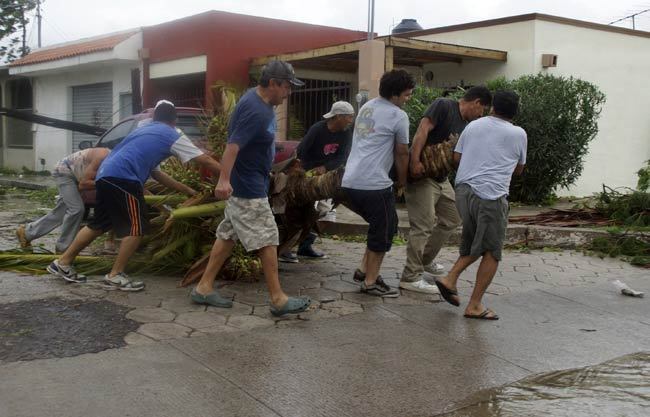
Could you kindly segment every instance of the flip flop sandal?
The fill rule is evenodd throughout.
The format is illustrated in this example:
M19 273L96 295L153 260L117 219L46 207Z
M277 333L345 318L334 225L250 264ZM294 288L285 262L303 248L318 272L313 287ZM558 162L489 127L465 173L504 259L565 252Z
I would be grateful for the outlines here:
M311 298L295 297L289 297L287 302L280 309L272 305L270 307L270 311L274 316L279 317L288 314L296 314L304 311L310 306L311 302Z
M434 280L435 285L436 285L439 290L441 295L446 302L455 306L459 306L460 305L459 301L453 299L452 297L454 296L458 296L458 292L454 290L449 289L445 286L439 281L438 280Z
M471 314L464 314L465 319L466 318L484 320L499 320L499 317L495 312L488 308L486 308L483 312L477 315ZM494 315L490 316L487 315L491 313Z

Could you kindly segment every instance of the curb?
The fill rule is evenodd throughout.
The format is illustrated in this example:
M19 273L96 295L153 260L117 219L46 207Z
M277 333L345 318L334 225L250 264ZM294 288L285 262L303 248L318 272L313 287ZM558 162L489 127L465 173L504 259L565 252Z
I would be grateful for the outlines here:
M45 184L39 184L25 181L17 180L13 180L0 178L0 185L5 186L19 188L35 190L41 190L51 188L52 186Z
M557 227L513 224L507 226L505 245L524 245L532 248L555 247L566 249L573 249L581 247L599 237L607 237L611 235L607 231L582 228ZM369 225L358 223L343 223L319 222L320 232L331 235L366 235ZM450 235L446 245L456 245L460 243L461 229L459 228ZM408 237L409 226L399 226L398 233L402 236Z

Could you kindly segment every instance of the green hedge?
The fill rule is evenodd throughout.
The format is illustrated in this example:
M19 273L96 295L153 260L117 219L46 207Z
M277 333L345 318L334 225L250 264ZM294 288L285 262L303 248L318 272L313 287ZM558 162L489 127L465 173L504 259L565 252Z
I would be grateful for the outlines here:
M512 80L501 78L488 82L487 86L493 91L507 89L516 91L520 97L520 112L513 121L527 132L528 141L527 165L523 176L514 178L511 184L510 197L511 201L531 202L536 203L546 201L553 196L557 187L568 187L576 182L583 170L583 159L588 150L588 146L598 132L597 122L605 97L598 87L588 82L577 79L538 74L525 76ZM411 138L414 133L424 112L433 99L442 95L442 91L418 86L411 100L405 107L411 123ZM457 97L462 96L462 89L450 95Z

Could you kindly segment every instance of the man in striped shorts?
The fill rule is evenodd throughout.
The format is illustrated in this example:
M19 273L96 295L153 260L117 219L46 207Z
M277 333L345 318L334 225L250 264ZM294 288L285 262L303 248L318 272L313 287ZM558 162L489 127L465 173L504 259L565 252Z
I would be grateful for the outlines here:
M138 247L149 226L144 199L144 183L150 176L164 186L188 195L195 195L196 191L165 174L157 168L161 162L172 155L178 157L184 164L192 159L218 176L220 169L219 163L201 151L181 132L175 128L176 110L170 101L160 100L154 110L153 122L135 130L126 137L101 164L96 177L97 203L94 219L85 227L81 229L70 246L59 259L52 262L46 270L71 282L83 282L84 279L77 274L72 265L76 256L96 238L105 232L112 229L117 237L122 239L117 257L110 273L103 278L108 289L117 289L125 291L138 291L144 288L144 283L137 281L132 281L124 272L129 259Z

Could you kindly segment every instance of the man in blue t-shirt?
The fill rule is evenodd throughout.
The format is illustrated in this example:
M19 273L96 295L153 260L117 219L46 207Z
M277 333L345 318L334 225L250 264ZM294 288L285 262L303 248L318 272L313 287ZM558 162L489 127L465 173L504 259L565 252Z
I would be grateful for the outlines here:
M105 232L112 229L117 237L122 239L117 257L110 273L103 278L107 288L128 291L138 291L144 289L144 283L137 281L132 281L124 272L128 260L138 247L148 228L148 221L144 196L144 183L150 176L164 186L188 195L196 194L195 190L175 180L158 169L158 165L173 154L183 162L194 161L211 171L216 177L220 171L219 163L201 151L179 130L175 128L176 116L176 109L172 103L161 99L154 109L153 122L135 130L124 139L101 164L95 179L97 194L97 203L93 220L79 232L72 243L59 259L52 262L47 268L48 272L59 276L70 282L85 282L85 277L77 274L72 265L76 256L96 238Z
M292 87L304 85L302 81L298 80L290 64L280 61L272 61L263 68L258 87L248 90L239 101L231 117L228 130L228 142L222 158L222 169L215 192L218 198L228 199L223 219L218 227L215 241L207 267L200 281L190 295L193 302L221 307L223 299L213 287L215 277L232 252L235 243L238 239L247 251L258 251L270 295L271 313L278 316L304 311L310 304L309 298L288 297L283 291L279 283L277 249L279 239L278 230L267 197L272 163L275 151L273 130L268 127L272 125L275 115L273 106L281 104L290 95Z

